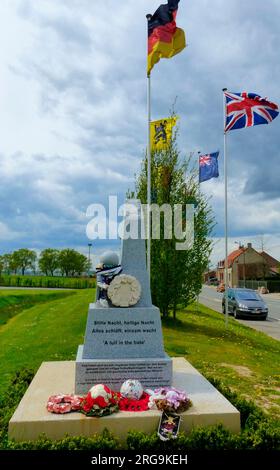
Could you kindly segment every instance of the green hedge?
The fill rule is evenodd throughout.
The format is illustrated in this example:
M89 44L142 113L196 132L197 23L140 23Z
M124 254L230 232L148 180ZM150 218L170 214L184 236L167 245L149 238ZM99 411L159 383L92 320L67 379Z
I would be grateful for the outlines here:
M21 287L34 287L57 288L70 288L77 289L94 288L96 284L95 278L80 278L58 277L45 276L17 275L2 275L0 278L0 286Z
M165 442L161 441L155 432L151 435L141 432L130 431L127 438L126 448L133 451L158 452L176 451L177 452L210 450L260 450L271 451L280 450L280 430L279 421L273 419L264 414L253 402L249 402L239 397L228 388L213 378L210 378L211 382L238 408L241 414L242 429L240 434L233 434L221 425L206 427L196 427L188 434L180 433L178 439ZM16 443L8 440L7 432L9 420L33 377L33 371L24 369L16 374L7 390L0 399L0 450L120 450L121 446L118 440L107 431L89 438L83 437L66 437L56 442L42 436L36 441Z

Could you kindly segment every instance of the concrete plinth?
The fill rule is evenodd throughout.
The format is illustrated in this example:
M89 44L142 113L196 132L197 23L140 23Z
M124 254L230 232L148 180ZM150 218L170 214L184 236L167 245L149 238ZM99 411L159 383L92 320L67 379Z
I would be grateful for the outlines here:
M64 362L46 362L42 364L11 419L9 425L9 438L17 441L34 440L38 438L41 433L52 439L61 439L64 435L77 436L81 435L89 437L96 433L100 433L106 428L118 437L120 441L125 442L128 430L136 430L151 433L157 429L161 413L157 411L137 412L120 412L101 418L89 418L77 412L61 415L49 413L46 409L47 398L53 394L66 393L73 393L75 385L75 362L68 361ZM240 416L238 410L222 395L189 363L183 358L173 358L173 386L185 390L193 402L193 406L182 415L181 431L189 432L196 425L213 425L221 422L226 428L236 433L240 431Z

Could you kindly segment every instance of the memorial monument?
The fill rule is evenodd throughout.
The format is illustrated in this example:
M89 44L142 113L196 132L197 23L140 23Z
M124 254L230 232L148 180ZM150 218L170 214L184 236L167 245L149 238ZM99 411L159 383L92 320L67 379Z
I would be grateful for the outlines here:
M43 434L52 439L62 439L65 435L74 436L89 436L107 429L117 436L122 443L126 442L128 432L133 430L151 433L158 429L161 411L152 410L133 413L124 411L100 418L86 416L80 413L57 414L49 413L46 406L49 396L65 393L86 394L93 385L102 383L116 391L120 389L122 383L129 379L139 380L144 388L153 389L170 385L186 392L194 405L182 413L181 431L189 432L194 426L221 424L233 432L240 432L240 416L238 410L220 393L183 357L170 358L164 351L159 308L152 305L150 288L146 265L145 240L139 237L123 239L122 246L121 260L115 259L113 266L104 268L113 271L108 287L99 282L96 301L89 306L84 344L78 347L76 361L61 361L43 362L9 422L9 438L17 441L34 440ZM134 201L137 212L138 228L140 232L140 202ZM130 221L126 219L128 226Z
M141 238L141 226L143 226L143 214L141 214L141 205L139 201L131 200L128 203L134 205L136 211L126 215L125 224L126 229L131 223L136 224L138 237L122 239L121 262L121 274L116 276L109 287L108 297L112 296L112 301L109 300L107 307L100 306L98 287L95 303L90 304L88 315L84 345L79 346L76 361L76 370L75 393L86 393L93 383L105 383L114 390L119 390L122 383L129 378L138 380L147 388L155 388L161 386L170 386L172 382L172 360L164 351L160 314L159 309L152 305L149 279L146 267L146 253L145 240ZM127 307L115 306L116 305L127 305L140 298L136 303ZM127 299L131 288L131 300ZM115 300L115 305L111 302Z

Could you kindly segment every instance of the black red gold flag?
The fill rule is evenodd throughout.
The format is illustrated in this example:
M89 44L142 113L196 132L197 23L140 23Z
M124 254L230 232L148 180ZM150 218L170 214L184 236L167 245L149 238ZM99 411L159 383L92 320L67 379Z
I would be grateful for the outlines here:
M179 0L168 0L168 4L162 4L148 20L148 50L147 73L149 75L154 65L162 58L170 58L182 51L186 47L185 34L183 30L176 25L176 17L178 9Z

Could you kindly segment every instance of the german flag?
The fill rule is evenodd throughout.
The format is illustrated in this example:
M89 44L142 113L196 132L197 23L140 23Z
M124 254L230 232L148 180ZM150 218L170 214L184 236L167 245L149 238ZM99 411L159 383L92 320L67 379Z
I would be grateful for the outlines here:
M179 0L168 0L168 4L161 5L152 16L148 16L148 51L147 72L149 76L154 65L162 58L170 58L183 50L186 46L185 35L184 31L176 26L176 18Z

